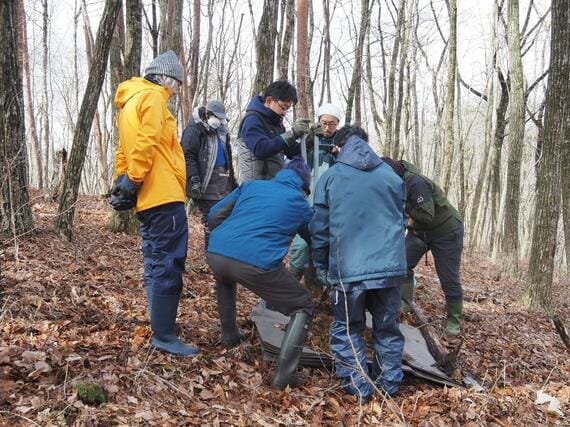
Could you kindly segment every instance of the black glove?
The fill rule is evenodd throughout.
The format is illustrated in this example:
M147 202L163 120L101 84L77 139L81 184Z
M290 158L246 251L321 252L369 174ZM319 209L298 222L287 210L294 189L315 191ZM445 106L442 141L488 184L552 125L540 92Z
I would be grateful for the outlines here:
M192 176L190 180L191 180L191 182L190 197L194 199L199 199L202 197L201 188L202 185L199 177L197 176Z
M323 134L323 130L320 124L318 123L311 123L309 127L309 131L306 138L306 145L307 149L311 150L314 148L314 144L315 136L321 137L325 134Z
M130 181L127 174L123 174L116 179L110 193L110 203L113 209L120 211L134 208L136 206L138 189L139 191L141 184L136 184Z
M309 133L310 127L310 120L302 118L296 120L290 130L284 133L280 134L280 136L289 147L294 146L298 138L302 137L304 135Z

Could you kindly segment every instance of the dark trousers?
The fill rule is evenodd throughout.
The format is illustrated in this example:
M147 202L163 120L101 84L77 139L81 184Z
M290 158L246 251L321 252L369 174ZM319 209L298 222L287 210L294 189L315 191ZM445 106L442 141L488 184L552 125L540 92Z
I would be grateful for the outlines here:
M462 300L463 294L460 276L460 268L463 245L464 227L462 222L456 229L440 237L422 239L409 231L405 239L408 270L408 276L412 277L414 269L424 254L430 249L433 256L437 274L447 301L452 302L456 302Z
M203 225L204 229L204 248L207 252L208 247L210 232L211 232L209 228L208 221L208 217L210 210L219 200L205 200L200 199L194 200L201 214L201 221Z
M404 343L404 338L399 329L401 286L396 287L350 291L344 292L335 288L331 293L331 304L335 317L331 327L331 350L335 357L336 376L343 380L343 389L352 395L368 396L373 393L374 387L367 377L372 374L378 384L387 392L392 395L396 393L403 378L403 373L401 368ZM366 308L371 313L373 320L373 340L374 356L371 373L368 369L366 351L366 346L363 335L365 327L365 312Z
M239 283L264 300L276 310L288 316L298 312L305 312L312 317L313 311L313 302L310 294L282 264L274 270L264 270L249 264L244 263L216 254L208 252L206 258L217 282L221 284L228 284Z
M144 278L145 286L153 286L153 293L167 295L180 293L182 286L182 276L187 255L188 233L188 224L183 202L166 204L137 213L137 217L141 223L142 249L144 264Z

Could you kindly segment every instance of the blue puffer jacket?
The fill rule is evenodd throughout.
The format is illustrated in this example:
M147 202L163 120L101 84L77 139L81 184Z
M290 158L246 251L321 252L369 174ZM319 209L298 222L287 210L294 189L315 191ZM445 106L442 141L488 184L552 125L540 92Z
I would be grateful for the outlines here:
M244 183L211 208L208 220L212 230L209 241L208 252L217 254L267 270L278 268L287 253L291 241L300 228L307 225L312 218L313 212L302 193L302 179L291 169L283 169L272 180L257 180Z
M313 259L317 267L328 268L329 279L333 285L340 283L339 270L343 283L347 283L406 275L406 258L404 238L405 215L404 210L406 198L405 185L402 179L372 151L367 142L356 136L351 136L336 159L337 163L325 172L317 183L314 199L315 214L310 224Z

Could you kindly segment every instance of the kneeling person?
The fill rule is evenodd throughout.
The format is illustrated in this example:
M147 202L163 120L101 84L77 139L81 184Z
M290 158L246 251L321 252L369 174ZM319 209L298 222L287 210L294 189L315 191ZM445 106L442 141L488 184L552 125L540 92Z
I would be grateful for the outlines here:
M228 346L237 345L242 338L236 324L236 283L240 283L272 306L275 310L291 317L282 343L277 365L277 372L273 379L273 385L279 389L302 384L302 378L296 373L303 346L313 314L313 302L310 294L285 267L283 261L293 238L298 232L308 237L307 226L313 213L304 195L310 193L310 171L307 164L297 156L270 180L254 180L243 184L211 208L208 220L211 232L206 258L216 280L218 307L222 329L222 343Z

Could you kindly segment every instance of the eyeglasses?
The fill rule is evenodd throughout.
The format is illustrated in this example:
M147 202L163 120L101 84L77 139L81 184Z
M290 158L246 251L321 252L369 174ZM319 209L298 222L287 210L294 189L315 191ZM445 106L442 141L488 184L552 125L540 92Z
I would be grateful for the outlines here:
M320 124L323 128L327 128L325 127L332 128L336 128L334 127L338 126L338 122L330 121L332 122L322 122L321 120Z
M276 102L284 114L291 110L292 106L293 105L285 106L283 105L281 101L277 100L274 102Z

